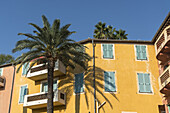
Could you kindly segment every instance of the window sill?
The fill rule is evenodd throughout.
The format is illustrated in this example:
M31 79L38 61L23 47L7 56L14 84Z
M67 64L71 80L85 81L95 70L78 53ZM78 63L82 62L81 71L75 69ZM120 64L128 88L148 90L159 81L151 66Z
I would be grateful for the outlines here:
M154 95L154 93L152 92L137 92L137 94L150 95Z

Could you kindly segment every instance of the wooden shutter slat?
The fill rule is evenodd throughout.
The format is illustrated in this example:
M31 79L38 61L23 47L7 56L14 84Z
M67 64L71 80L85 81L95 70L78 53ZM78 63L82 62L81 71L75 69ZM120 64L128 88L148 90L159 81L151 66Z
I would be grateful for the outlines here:
M105 90L106 92L110 91L109 86L109 73L105 71L104 72L104 76L105 86Z
M150 75L148 74L144 74L145 87L145 91L147 92L151 92L151 86L150 79Z
M24 102L24 97L27 93L27 86L21 86L20 97L20 98L19 102L22 103Z
M103 44L103 58L113 58L113 45L111 44Z
M138 73L138 82L139 88L139 92L145 92L144 83L143 77L143 73Z
M56 91L57 89L57 81L56 79L53 83L53 90Z
M146 46L141 46L141 57L142 55L141 60L147 60L146 51Z
M108 72L104 71L104 75L105 87L105 91L108 92L115 92L116 91L115 80L115 72Z
M75 93L80 93L84 91L83 85L84 83L83 79L84 81L84 74L82 73L78 74L75 74Z
M105 44L103 44L103 58L107 58L107 45Z
M140 46L138 45L136 45L136 52L137 58L139 61L141 57L140 54Z
M110 72L110 82L109 80L110 84L110 91L114 91L115 92L116 91L115 82L115 73L114 72Z

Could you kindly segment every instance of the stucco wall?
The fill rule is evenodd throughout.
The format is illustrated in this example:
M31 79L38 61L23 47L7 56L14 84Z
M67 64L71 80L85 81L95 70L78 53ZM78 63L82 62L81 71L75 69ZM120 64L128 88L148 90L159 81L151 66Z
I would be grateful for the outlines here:
M102 56L102 46L98 43L96 46L96 86L97 100L102 103L102 102L106 101L106 103L100 111L100 113L120 113L123 111L129 112L146 113L158 113L158 105L162 105L161 96L159 92L158 80L159 72L157 64L157 61L155 57L155 50L154 45L147 45L147 51L148 61L137 61L135 54L135 48L134 44L114 44L115 54L115 60L103 59ZM89 68L89 72L85 76L85 92L79 95L75 95L73 91L74 91L74 74L70 73L63 77L59 77L59 89L65 90L67 97L67 102L66 106L59 106L54 108L54 113L93 113L94 109L93 104L94 101L93 96L92 79L93 81L91 68ZM18 104L19 98L19 91L21 85L28 84L29 94L37 93L40 92L40 85L41 81L36 82L28 79L24 77L21 77L21 71L17 75L15 80L14 93L14 97L12 107L12 113L45 113L47 108L34 110L23 108L23 104ZM148 94L142 94L138 92L137 72L150 73L151 79L151 86L154 93ZM115 71L116 82L117 92L113 93L104 92L104 82L103 71ZM90 49L86 49L86 52L92 56L92 45L93 44L89 43L85 45ZM72 72L77 73L81 72L84 70L77 68ZM89 66L92 66L92 62L93 61L89 62Z

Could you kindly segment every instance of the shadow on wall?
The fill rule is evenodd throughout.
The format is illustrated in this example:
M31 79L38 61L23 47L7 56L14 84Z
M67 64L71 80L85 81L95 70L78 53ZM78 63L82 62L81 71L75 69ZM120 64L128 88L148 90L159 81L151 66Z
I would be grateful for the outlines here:
M70 71L72 72L68 72L66 77L62 77L60 78L60 82L58 83L59 89L65 91L67 98L66 105L66 107L69 102L72 96L75 96L75 113L80 113L80 104L85 104L82 106L86 105L89 111L89 100L90 96L89 94L93 95L94 94L93 83L93 67L91 66L85 71L80 67L77 68L73 70ZM95 74L96 92L96 98L100 105L102 103L100 99L97 97L101 96L103 97L107 104L109 104L112 109L113 109L113 107L111 102L103 93L104 84L103 86L104 76L104 70L98 67L96 67L95 70ZM85 90L84 94L85 96L86 104L82 103L80 103L80 100L81 94L73 95L74 93L74 74L72 73L81 73L84 72L84 80ZM118 101L119 101L115 94L113 93L108 93L111 95ZM105 112L104 108L102 108L104 112Z
M73 96L75 96L75 104L73 106L75 105L75 113L80 113L80 104L84 104L81 106L86 106L89 112L91 112L89 108L89 103L90 95L92 95L94 94L93 83L93 68L92 66L88 67L86 71L80 67L78 66L77 68L68 72L67 72L66 76L62 76L58 79L60 80L58 84L58 88L59 90L63 90L66 94L66 105L62 106L56 106L54 107L54 111L60 112L64 112L65 111L68 104L70 100ZM96 99L99 103L100 105L103 101L103 99L105 100L107 104L109 104L112 109L113 109L112 102L111 104L110 98L107 98L103 93L104 84L103 86L104 76L104 70L98 67L96 67L95 70L95 79L96 87ZM80 102L81 94L74 95L74 77L75 75L72 73L81 73L84 72L84 79L85 91L83 97L85 97L85 99L86 103L82 103ZM47 108L42 108L40 109L34 109L33 108L32 113L38 113L43 112L45 113L47 110ZM118 101L119 101L115 94L113 93L108 93L111 95ZM24 108L23 113L27 113L27 109L25 109ZM105 112L104 108L102 108L103 110L103 112ZM38 84L40 84L40 82L35 83ZM101 97L103 97L102 101L101 98ZM94 101L94 99L91 100Z
M42 113L42 112L46 113L47 112L47 108L45 107L46 108L34 109L33 108L32 113ZM67 108L64 106L55 106L54 109L54 111L59 111L60 112L64 110L65 109ZM26 112L25 111L25 113L26 113Z
M27 113L27 108L24 108L23 106L23 113Z

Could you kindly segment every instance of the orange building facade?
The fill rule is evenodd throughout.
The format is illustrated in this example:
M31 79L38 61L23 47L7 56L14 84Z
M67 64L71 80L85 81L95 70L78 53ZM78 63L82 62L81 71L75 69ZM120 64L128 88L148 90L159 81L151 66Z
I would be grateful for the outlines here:
M162 94L163 101L166 112L166 113L170 113L170 12L165 19L157 32L154 37L152 41L154 42L156 53L156 57L158 61L159 71L160 74L159 79L159 83L160 91Z
M13 78L15 74L14 67L10 64L6 64L8 65L4 65L0 66L0 113L8 113L8 112L10 108L9 107L11 99L12 101L11 94L12 84Z

